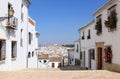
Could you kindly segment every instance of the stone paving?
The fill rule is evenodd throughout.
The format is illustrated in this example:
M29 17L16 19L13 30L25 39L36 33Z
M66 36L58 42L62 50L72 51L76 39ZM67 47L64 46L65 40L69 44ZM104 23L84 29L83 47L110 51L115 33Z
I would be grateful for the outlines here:
M23 69L25 70L13 71L0 71L0 79L120 79L120 73L108 71L106 70L75 70L73 71L69 70L65 70L63 71L59 69Z

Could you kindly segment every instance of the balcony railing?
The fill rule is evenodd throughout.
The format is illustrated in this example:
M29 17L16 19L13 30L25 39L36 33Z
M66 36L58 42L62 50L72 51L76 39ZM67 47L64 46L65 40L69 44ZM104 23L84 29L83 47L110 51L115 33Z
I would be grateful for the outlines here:
M6 27L10 29L17 29L18 23L18 19L15 17L10 18L7 22Z

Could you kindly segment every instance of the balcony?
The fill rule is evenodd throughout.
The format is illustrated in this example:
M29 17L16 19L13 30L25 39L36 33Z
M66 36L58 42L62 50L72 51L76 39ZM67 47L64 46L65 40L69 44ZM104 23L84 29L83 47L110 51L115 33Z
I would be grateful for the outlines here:
M13 30L17 29L18 23L18 19L15 17L13 17L8 20L7 21L6 27L9 29L13 29Z

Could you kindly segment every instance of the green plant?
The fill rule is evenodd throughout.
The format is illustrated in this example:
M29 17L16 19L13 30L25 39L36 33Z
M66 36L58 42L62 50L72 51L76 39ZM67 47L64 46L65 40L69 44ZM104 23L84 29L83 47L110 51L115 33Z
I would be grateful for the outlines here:
M105 25L105 26L109 28L111 30L116 29L117 21L117 13L114 11L113 10L110 14L110 16L108 16L107 21L106 19L104 23Z
M101 19L100 19L96 22L95 29L97 30L96 34L98 35L102 33L102 28Z

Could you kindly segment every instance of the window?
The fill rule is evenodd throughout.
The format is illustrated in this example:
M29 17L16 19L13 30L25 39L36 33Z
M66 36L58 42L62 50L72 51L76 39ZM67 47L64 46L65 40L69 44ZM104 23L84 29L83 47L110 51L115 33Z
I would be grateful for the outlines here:
M95 50L94 49L90 49L91 56L92 57L90 58L94 60L95 58Z
M114 5L108 9L108 16L111 16L115 11L116 13L116 5Z
M82 33L82 40L84 40L84 30Z
M95 28L96 30L96 34L98 35L102 33L102 21L101 16L103 15L99 15L98 17L97 15L96 22Z
M31 44L33 38L32 33L29 32L29 44Z
M17 54L17 42L16 41L12 41L11 48L11 56L12 58L16 58Z
M31 53L29 52L28 54L28 58L30 58L31 57Z
M46 61L48 60L44 60L44 63L48 62Z
M4 40L0 40L0 61L5 60L6 56L6 41Z
M82 59L82 50L80 53L80 59Z
M32 52L32 57L34 57L34 52Z
M23 13L23 3L21 6L21 21L23 21L24 14Z
M10 3L8 3L8 12L9 12L9 10L11 10L12 6ZM10 22L10 16L8 15L8 26ZM9 14L9 13L8 14Z
M87 39L90 39L91 37L90 30L89 28L88 33Z
M23 44L23 29L21 29L21 33L19 34L21 34L20 41L20 45L22 48Z
M117 25L117 16L116 9L116 5L114 5L108 9L108 14L107 21L106 19L104 23L105 25L108 29L108 31L114 31L116 29Z
M77 43L77 47L76 52L78 52L78 47L79 47Z

